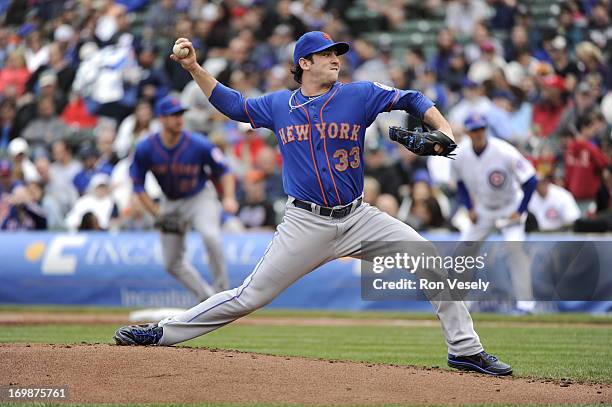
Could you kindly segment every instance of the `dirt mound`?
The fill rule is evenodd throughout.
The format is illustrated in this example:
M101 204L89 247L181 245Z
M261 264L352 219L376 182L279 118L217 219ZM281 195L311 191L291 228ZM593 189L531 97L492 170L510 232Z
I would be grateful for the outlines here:
M612 386L608 385L508 378L495 378L474 374L404 366L314 360L302 358L270 356L250 353L179 347L122 347L107 345L48 345L0 344L0 386L68 386L68 403L131 403L210 402L332 404L438 404L505 403L555 404L560 403L612 403Z

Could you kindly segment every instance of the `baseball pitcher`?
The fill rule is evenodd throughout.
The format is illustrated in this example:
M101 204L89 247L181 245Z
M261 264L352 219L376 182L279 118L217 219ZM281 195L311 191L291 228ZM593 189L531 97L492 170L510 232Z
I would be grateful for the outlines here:
M246 99L238 92L219 83L196 62L195 51L189 39L179 38L176 43L189 51L185 57L171 56L189 72L215 108L232 119L273 130L276 135L283 159L283 180L285 192L289 195L284 218L259 263L239 287L217 294L186 312L151 325L122 327L115 334L116 343L123 345L172 345L213 331L267 304L296 280L329 261L346 256L369 260L380 253L375 250L363 250L362 241L406 241L425 242L423 238L410 227L362 201L365 166L363 160L365 131L379 113L391 110L403 110L419 118L436 130L421 134L392 132L392 137L413 151L425 155L450 155L455 147L450 126L430 100L420 92L401 90L374 82L340 83L338 79L340 64L339 56L349 50L348 43L334 42L326 32L314 31L299 37L294 50L294 77L301 87L295 91L281 90L259 97ZM463 302L431 300L441 322L448 349L448 361L450 366L497 375L511 374L511 367L485 352L475 331L468 311Z
M222 208L231 213L236 211L238 206L234 194L235 188L233 176L228 171L223 154L202 135L183 130L183 114L185 109L176 98L168 96L159 101L160 120L162 127L161 132L149 136L137 144L133 161L130 168L134 191L144 206L156 219L156 227L160 229L163 259L166 270L195 295L200 303L217 292L226 290L229 284L223 254L220 229L220 223ZM201 275L186 259L186 234L192 227L199 233L207 250L210 268L214 278L214 288L205 281ZM149 171L153 172L165 196L159 206L149 197L144 188L145 175ZM219 180L223 191L222 206L219 202L215 188L208 182L210 177Z

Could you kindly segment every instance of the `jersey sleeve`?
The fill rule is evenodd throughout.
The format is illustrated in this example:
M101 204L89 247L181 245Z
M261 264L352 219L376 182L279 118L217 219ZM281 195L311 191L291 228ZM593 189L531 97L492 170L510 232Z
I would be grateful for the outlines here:
M400 90L377 82L362 82L365 100L366 118L367 127L372 123L373 123L379 113L390 111L401 95Z
M521 185L522 185L526 182L531 178L536 175L535 170L533 166L514 146L508 145L508 154L510 170L515 176Z
M271 93L263 96L245 99L244 108L250 123L253 128L264 127L273 130L273 114L272 103L273 97Z
M272 106L273 94L268 94L260 97L252 98L245 98L242 94L235 90L218 83L213 90L209 100L212 105L218 110L233 120L250 123L253 128L264 127L272 129L273 125Z
M136 193L141 193L145 191L144 183L146 174L150 167L149 160L147 156L146 141L143 141L136 146L135 152L131 165L130 163L129 173L133 183L133 191Z
M412 90L402 90L376 82L364 82L366 85L366 118L368 127L374 121L379 113L386 112L393 110L404 110L411 115L423 120L424 113L435 104L420 92Z

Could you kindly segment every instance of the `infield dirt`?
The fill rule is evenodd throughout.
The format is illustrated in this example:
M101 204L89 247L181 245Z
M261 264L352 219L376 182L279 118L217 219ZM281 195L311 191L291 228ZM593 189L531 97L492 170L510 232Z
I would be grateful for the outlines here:
M209 402L258 403L293 403L314 405L403 404L470 404L493 403L516 404L553 404L612 403L612 385L580 383L537 379L487 377L476 374L446 371L441 369L338 361L317 360L295 357L282 357L241 352L179 347L121 347L109 345L76 345L0 344L0 386L67 386L69 396L66 401L70 403L186 403Z

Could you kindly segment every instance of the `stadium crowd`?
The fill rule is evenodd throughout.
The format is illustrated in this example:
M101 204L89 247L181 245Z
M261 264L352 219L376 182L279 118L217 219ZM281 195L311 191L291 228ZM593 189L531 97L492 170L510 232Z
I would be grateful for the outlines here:
M65 229L74 230L140 230L152 228L153 222L132 194L128 168L137 141L161 128L156 118L156 101L168 94L176 94L189 109L184 115L186 129L204 133L225 152L239 184L240 212L226 221L227 229L275 227L285 202L280 173L281 163L273 133L228 120L211 106L190 76L168 57L176 37L192 38L203 66L223 83L250 97L287 87L297 88L289 71L294 40L308 30L326 30L335 40L351 42L351 50L343 59L342 81L370 80L405 89L418 89L431 98L450 121L457 139L462 138L464 118L475 111L487 118L489 135L510 141L534 163L540 180L530 206L530 230L612 231L612 141L611 0L566 0L551 8L551 23L535 24L528 3L514 0L389 0L384 2L339 0L272 1L142 0L0 0L0 223L3 230ZM404 112L383 113L367 132L365 200L420 230L458 229L468 218L458 204L447 158L420 158L387 139L388 125L410 125ZM391 34L407 23L439 17L441 9L445 14L433 47L397 47ZM347 11L359 3L387 34L375 37L363 35L363 28L351 22ZM153 178L147 180L147 191L156 198L162 197Z

